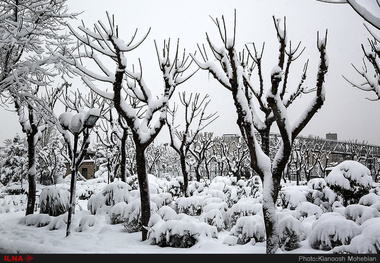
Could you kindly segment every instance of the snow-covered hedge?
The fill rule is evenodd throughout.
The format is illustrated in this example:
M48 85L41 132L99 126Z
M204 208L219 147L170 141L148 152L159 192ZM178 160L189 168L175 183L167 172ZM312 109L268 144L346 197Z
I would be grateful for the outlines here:
M358 204L352 204L354 205L350 205L345 208L345 212L344 214L346 218L353 221L359 225L362 225L366 220L380 216L380 214L378 210L372 207L370 207Z
M217 230L215 226L211 226L192 217L184 214L179 214L173 219L165 221L157 213L152 216L148 225L150 228L148 232L148 237L151 241L151 244L160 246L165 247L187 248L192 246L198 242L200 236L203 235L214 238L217 238Z
M236 222L235 226L231 229L230 234L237 237L237 244L245 244L249 242L253 244L257 242L261 242L265 240L265 229L264 220L262 216L257 214L258 215L240 217Z
M356 161L347 160L334 167L325 180L330 188L335 192L343 199L344 205L351 204L356 204L362 196L368 194L373 182L370 170L366 167L360 163Z
M380 254L380 233L379 228L380 222L380 218L374 218L366 221L361 227L361 233L353 238L352 239L350 244L337 247L334 248L332 252L335 253L341 253L364 254Z
M254 215L263 213L262 212L262 205L257 199L251 198L245 198L247 199L242 199L231 207L229 211L230 216L229 221L230 227L234 226L237 221L240 217Z
M305 202L307 201L306 197L309 192L307 186L284 186L279 192L279 198L280 204L283 208L287 208L292 210L296 209L301 202Z
M42 189L40 196L40 213L43 214L48 214L51 216L57 216L63 214L68 210L69 206L69 195L70 197L69 191L65 190L62 189L56 186L47 186Z
M347 219L339 213L331 212L323 214L317 221L313 223L312 230L309 236L309 243L312 248L322 250L330 250L335 247L338 246L350 244L351 240L360 233L360 229L358 225L352 221Z
M300 221L293 217L290 213L284 212L277 213L278 225L278 229L280 241L280 247L284 250L293 250L300 247L300 242L306 238L306 234L303 226Z
M142 227L141 218L141 203L140 199L135 199L135 200L129 203L125 206L124 205L124 210L120 210L121 215L120 217L125 219L126 220L122 223L127 232L131 233L132 232L136 232L141 231ZM150 202L151 214L155 213L158 209L156 204L152 201Z
M297 208L295 210L295 217L301 221L303 221L303 219L310 216L315 215L317 219L321 216L323 212L321 208L318 206L309 202L301 202Z
M49 215L45 214L29 214L29 215L22 217L20 221L19 222L20 224L24 224L28 226L44 227L45 226L49 225L51 221L51 217Z

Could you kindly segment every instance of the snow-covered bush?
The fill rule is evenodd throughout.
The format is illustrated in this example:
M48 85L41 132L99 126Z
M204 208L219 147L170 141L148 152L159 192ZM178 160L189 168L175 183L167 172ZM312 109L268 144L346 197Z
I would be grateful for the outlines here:
M41 227L49 225L50 221L51 223L51 218L49 215L45 214L30 214L22 218L21 219L19 222L21 224L25 224L28 226L32 226Z
M322 178L312 178L314 179L310 179L307 183L308 188L314 190L322 191L323 188L327 185L326 181Z
M367 206L371 206L376 203L380 201L380 196L372 192L365 195L360 198L358 204Z
M265 240L265 229L264 220L261 215L255 215L251 216L244 216L239 218L236 222L235 226L231 229L230 234L238 238L237 244L245 244L249 242L253 244L257 242L261 242Z
M175 180L171 180L168 184L167 189L168 187L168 193L169 193L174 197L179 197L181 193L181 185L179 181Z
M321 216L323 212L321 208L318 206L309 202L301 202L297 208L295 210L295 218L299 219L302 222L304 218L314 215L315 215L317 219Z
M129 233L141 231L142 227L141 218L141 203L140 199L136 199L121 208L123 208L123 211L120 211L121 216L120 217L125 219L126 220L122 223L127 232ZM155 213L158 209L156 204L152 201L150 202L151 214Z
M121 181L116 181L105 186L99 193L92 195L89 199L87 203L87 208L93 215L98 214L104 213L108 213L111 207L118 203L123 202L128 202L134 199L130 192L131 188L130 185Z
M262 196L261 195L263 191L263 187L261 179L259 176L256 175L251 178L247 180L246 186L251 187L252 189L252 196L256 198L260 196Z
M259 214L262 212L262 204L260 203L255 199L251 198L246 198L248 199L242 199L231 207L229 212L230 214L229 221L230 227L234 226L238 219L244 216L249 216Z
M309 236L309 243L312 248L322 250L329 250L337 246L346 245L350 243L352 238L360 233L360 229L358 225L352 221L347 219L339 213L330 212L324 214L317 220L313 223L312 230Z
M158 209L157 213L161 218L162 220L166 221L171 220L176 218L177 214L174 209L169 206L163 206Z
M121 181L117 181L107 185L103 188L102 192L105 197L105 204L108 206L112 206L120 202L128 202L129 195L128 191L132 189L128 184Z
M306 196L309 192L306 186L284 186L279 192L279 200L283 208L287 208L292 210L296 209L301 202L305 202L307 201Z
M334 167L327 177L325 179L329 187L343 199L343 203L346 207L347 204L357 204L360 198L368 193L372 186L373 180L369 169L360 163L356 161L347 160Z
M127 203L123 202L121 202L116 204L112 207L111 207L108 213L109 219L110 217L110 222L111 224L115 224L124 223L126 220L125 216L125 212L127 208Z
M375 208L357 204L352 204L354 205L350 205L345 208L345 212L344 214L346 218L353 221L359 225L363 224L366 220L376 217L380 217L380 214L376 208L375 210Z
M69 206L69 195L70 197L69 191L61 189L61 188L54 186L47 186L42 189L40 196L40 213L43 214L48 214L51 216L57 216L63 214L68 210Z
M199 216L202 212L202 204L204 200L211 197L211 195L193 195L195 196L187 197L181 197L177 199L176 200L176 209L178 213L184 213L191 216Z
M280 241L280 247L284 250L293 250L300 247L300 242L306 238L306 234L303 226L300 221L295 218L290 214L286 212L277 212L278 224L278 229Z
M223 227L228 228L229 224L229 210L226 202L219 202L220 198L215 198L211 197L213 198L208 198L204 200L203 204L207 204L203 206L202 211L203 213L207 213L211 211L212 210L217 210L219 211L223 221ZM208 200L215 201L213 202L208 202ZM218 230L219 231L220 231L219 227Z
M203 182L193 181L189 181L188 188L188 192L190 196L194 195L198 195L198 194L203 192L205 188L205 183ZM183 177L181 177L182 179L183 180ZM183 186L183 181L182 183Z
M200 236L203 235L214 238L217 238L217 230L215 226L211 226L192 217L183 214L178 216L174 219L166 221L160 219L158 214L156 214L150 222L151 225L153 220L154 223L148 232L148 237L151 241L151 244L160 246L165 247L187 248L192 246L198 242Z
M374 218L366 221L361 227L361 233L353 238L350 243L350 244L336 247L331 251L334 253L341 253L364 254L380 254L380 233L379 228L380 222L380 218Z
M173 201L173 196L169 193L161 193L157 194L151 194L150 196L150 200L154 202L157 206L159 208L163 206L171 205Z
M48 229L51 230L55 230L62 229L67 227L67 223L68 213L67 211L66 213L59 216L55 217L52 218L50 224L49 222Z
M102 192L99 192L99 193L92 195L89 199L87 203L87 208L93 215L97 214L106 213L110 210L111 206L106 205L106 198Z
M86 231L88 230L96 224L96 217L93 215L86 215L82 217L79 222L79 227L78 225L77 231L80 232Z
M202 222L204 222L212 226L215 226L219 232L225 228L225 224L223 215L219 209L212 209L208 211L203 213L202 213L199 219Z

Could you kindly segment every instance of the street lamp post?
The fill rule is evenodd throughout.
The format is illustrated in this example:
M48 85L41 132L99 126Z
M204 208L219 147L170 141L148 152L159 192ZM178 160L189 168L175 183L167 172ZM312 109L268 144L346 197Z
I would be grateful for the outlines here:
M67 130L74 136L73 140L73 146L71 147L72 143L68 140L69 148L69 153L71 160L71 165L70 167L71 171L70 194L70 201L69 205L66 235L67 237L70 233L71 223L71 218L73 213L75 213L75 204L76 182L79 167L87 151L89 143L89 129L94 127L100 115L100 111L96 109L92 109L85 113L79 113L73 114L66 112L60 115L59 120L61 126L63 130ZM78 145L79 137L83 132L83 144L80 151L78 153Z

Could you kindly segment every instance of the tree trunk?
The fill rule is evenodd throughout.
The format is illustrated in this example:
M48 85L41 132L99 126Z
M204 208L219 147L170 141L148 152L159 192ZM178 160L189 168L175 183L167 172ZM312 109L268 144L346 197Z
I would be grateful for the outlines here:
M76 185L76 181L78 169L77 158L78 157L77 150L78 144L79 134L74 134L74 146L73 151L71 154L72 158L71 163L71 172L70 193L70 197L68 213L67 226L66 233L66 237L70 235L71 229L71 222L72 216L75 212L75 201Z
M188 173L186 168L186 164L185 157L181 156L180 157L180 161L182 174L184 179L183 194L186 197L188 197L188 191L187 193L188 185Z
M28 180L29 184L28 197L26 213L26 215L33 214L34 212L36 197L36 170L35 149L34 138L36 133L32 132L27 134L28 152Z
M126 141L128 137L128 133L126 128L125 130L123 127L123 134L121 140L121 158L120 162L121 180L124 182L126 182Z
M265 175L265 177L263 185L264 189L263 202L263 213L267 240L266 241L266 254L275 254L279 246L279 237L277 221L276 214L275 204L274 200L277 199L274 188L274 183L270 175Z
M136 157L137 171L139 186L141 205L141 212L142 234L142 241L145 241L147 238L147 231L146 227L148 226L148 222L150 218L150 203L149 184L146 169L145 148L137 143L136 144Z

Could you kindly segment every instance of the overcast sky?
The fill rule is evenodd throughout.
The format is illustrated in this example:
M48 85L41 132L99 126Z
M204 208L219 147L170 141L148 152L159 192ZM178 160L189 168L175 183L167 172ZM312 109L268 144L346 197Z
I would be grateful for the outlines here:
M367 47L369 34L363 25L364 21L349 5L320 3L314 0L237 0L231 1L189 0L185 1L171 0L150 1L110 0L106 1L96 0L68 0L70 11L76 12L85 11L79 16L90 29L97 20L107 21L105 11L115 15L116 22L119 26L120 35L127 43L136 28L139 28L139 36L143 36L151 26L151 32L146 40L138 49L127 55L128 63L133 64L137 63L137 57L142 59L145 80L152 89L158 92L162 90L162 78L159 71L154 46L154 39L162 47L163 40L169 38L173 40L180 39L181 47L192 53L197 49L196 43L206 44L205 33L207 31L217 45L221 44L217 36L217 29L209 16L216 17L224 15L228 26L232 29L234 8L237 12L237 49L242 50L245 43L254 42L259 46L264 42L266 43L263 57L265 81L268 87L271 69L277 64L278 44L272 19L273 15L280 19L286 16L288 39L297 45L299 41L307 48L291 70L290 89L297 87L305 61L309 59L307 86L314 87L319 56L316 46L316 31L323 33L328 29L327 53L329 58L329 69L325 84L327 94L325 103L301 134L305 136L310 134L324 137L327 132L338 133L338 140L352 140L367 141L371 144L380 145L380 101L376 102L368 101L367 97L373 98L374 94L354 89L342 76L356 82L362 81L350 63L361 69L363 54L360 46L363 42ZM178 91L209 93L211 100L209 112L217 111L220 116L207 131L213 131L218 135L225 133L238 133L235 110L230 93L205 72L200 71L187 82L179 87ZM20 126L17 122L17 116L0 109L0 142L12 137L17 132L21 134ZM313 94L302 96L290 110L290 118L294 121L310 100ZM73 24L78 25L80 21L74 21ZM79 81L74 85L82 85Z

